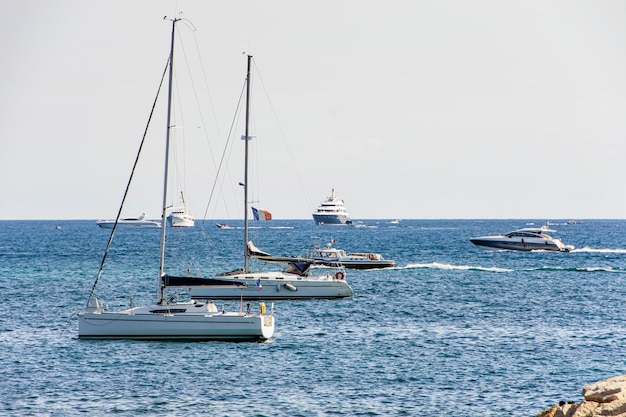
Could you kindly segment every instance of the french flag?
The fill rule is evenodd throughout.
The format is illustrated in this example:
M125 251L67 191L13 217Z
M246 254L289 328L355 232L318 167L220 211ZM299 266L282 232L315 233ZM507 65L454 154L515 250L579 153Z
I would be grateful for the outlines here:
M267 221L272 220L272 215L269 211L265 210L258 209L254 207L251 207L252 213L253 213L253 217L255 221Z
M256 282L256 286L261 290L263 289L263 287L260 281L261 280L257 280Z

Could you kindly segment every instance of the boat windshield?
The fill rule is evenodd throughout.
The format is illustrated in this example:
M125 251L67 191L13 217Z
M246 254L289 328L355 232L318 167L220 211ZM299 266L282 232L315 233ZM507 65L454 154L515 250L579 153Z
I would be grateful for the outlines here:
M536 237L534 238L541 237L547 237L549 236L540 233L534 232L527 232L513 231L515 232L511 232L506 235L508 237Z

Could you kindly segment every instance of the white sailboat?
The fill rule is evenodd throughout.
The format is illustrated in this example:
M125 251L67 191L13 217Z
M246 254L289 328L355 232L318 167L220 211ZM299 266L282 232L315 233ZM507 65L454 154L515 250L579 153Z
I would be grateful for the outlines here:
M195 301L177 302L170 298L165 298L165 287L166 276L164 269L166 233L167 227L163 227L161 232L157 294L155 304L135 308L132 297L129 308L121 311L108 311L94 295L96 287L101 276L107 253L116 230L116 225L112 231L108 246L99 272L90 294L86 309L78 314L79 328L78 332L79 338L118 339L181 340L257 341L269 339L274 333L274 318L272 312L268 313L263 303L259 303L259 313L250 312L250 304L245 312L241 303L239 310L234 312L219 311L213 302L199 302ZM181 20L175 17L172 21L171 44L169 58L169 80L164 189L163 194L162 219L167 217L168 159L170 143L172 87L174 55L174 40L177 22ZM234 283L223 283L234 287Z
M195 221L190 211L186 208L183 194L181 191L181 196L182 206L173 208L170 214L167 219L170 226L178 228L187 227L194 227Z
M284 271L258 272L250 272L249 267L249 256L248 221L249 206L248 193L248 152L249 142L252 138L249 134L249 127L250 89L252 56L248 56L248 60L246 84L247 88L246 98L245 134L242 138L245 142L245 149L244 180L241 184L244 190L244 268L209 278L181 276L166 276L166 286L185 289L191 295L192 299L228 299L261 300L316 299L330 299L352 297L353 291L346 281L344 271L330 272L314 276L310 272L311 262L298 262L290 263Z

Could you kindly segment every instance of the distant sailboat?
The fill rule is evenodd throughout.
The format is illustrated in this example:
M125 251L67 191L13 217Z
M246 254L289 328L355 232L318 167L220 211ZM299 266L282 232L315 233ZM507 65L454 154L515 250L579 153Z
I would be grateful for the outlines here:
M190 211L186 209L185 204L184 196L181 191L181 196L182 206L173 209L168 217L168 222L171 227L194 227L195 223L194 219Z
M79 338L111 339L192 340L248 341L264 340L270 338L274 331L274 316L266 311L265 304L259 303L259 313L244 311L241 304L239 311L229 312L218 310L213 302L184 301L176 302L173 297L165 297L166 284L169 278L165 273L165 264L166 224L161 230L160 248L156 302L147 306L135 307L132 296L128 308L120 311L110 311L100 303L94 294L103 269L108 251L118 225L116 220L95 282L90 293L86 309L78 314L79 328ZM168 167L168 156L170 152L171 106L174 54L174 40L176 24L181 19L175 18L172 22L171 49L168 61L169 83L165 165L164 169L165 175L163 194L162 219L166 218L167 211ZM234 288L245 286L242 282L223 281L222 285Z

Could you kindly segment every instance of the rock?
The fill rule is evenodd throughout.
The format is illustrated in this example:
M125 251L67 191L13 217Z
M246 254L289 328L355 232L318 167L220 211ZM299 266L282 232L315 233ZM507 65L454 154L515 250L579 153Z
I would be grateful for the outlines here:
M571 402L566 405L562 400L560 404L547 409L538 414L537 417L602 417L606 416L617 417L626 417L626 375L614 377L585 386L582 390L582 394L585 400L580 403L575 403Z
M610 378L584 387L582 391L582 394L587 401L592 401L602 403L606 403L616 401L622 401L626 395L626 375Z

